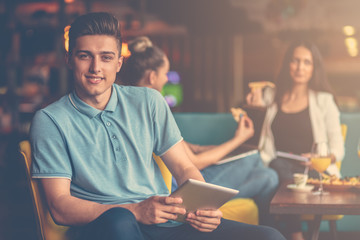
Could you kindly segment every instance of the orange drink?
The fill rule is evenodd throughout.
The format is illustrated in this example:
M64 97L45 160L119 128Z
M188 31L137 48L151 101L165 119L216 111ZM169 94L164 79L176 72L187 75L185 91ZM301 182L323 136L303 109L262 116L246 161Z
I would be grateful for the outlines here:
M360 159L360 150L358 150L358 156Z
M329 157L311 157L311 161L312 165L313 168L320 173L324 172L328 167L331 163L331 158Z

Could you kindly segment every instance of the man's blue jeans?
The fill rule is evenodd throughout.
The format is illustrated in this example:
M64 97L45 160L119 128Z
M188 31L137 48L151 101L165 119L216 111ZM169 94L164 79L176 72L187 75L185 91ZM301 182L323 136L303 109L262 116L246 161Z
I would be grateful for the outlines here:
M217 240L219 239L230 240L286 240L277 230L270 228L271 227L251 225L223 219L217 229L209 233L201 232L192 227L188 224L184 224L174 227L163 227L156 225L147 225L137 222L134 216L129 210L122 208L114 208L107 211L94 221L83 227L77 229L80 236L76 239L87 240L171 240Z

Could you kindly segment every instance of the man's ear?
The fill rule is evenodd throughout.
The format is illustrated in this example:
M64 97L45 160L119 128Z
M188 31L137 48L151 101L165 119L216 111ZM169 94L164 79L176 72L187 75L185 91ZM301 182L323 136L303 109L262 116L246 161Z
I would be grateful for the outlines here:
M120 56L118 60L118 63L117 72L119 72L122 66L124 58L123 56Z
M71 58L71 56L68 51L65 55L65 60L67 65L69 69L72 69Z

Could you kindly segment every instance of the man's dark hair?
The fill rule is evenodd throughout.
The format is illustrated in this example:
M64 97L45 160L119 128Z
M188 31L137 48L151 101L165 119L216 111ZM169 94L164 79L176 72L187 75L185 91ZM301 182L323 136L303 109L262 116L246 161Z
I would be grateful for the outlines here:
M108 13L104 12L96 12L92 13L89 13L81 16L75 19L75 20L71 25L69 32L69 54L71 55L74 47L76 43L76 38L87 35L102 35L113 36L117 40L119 55L120 57L121 51L122 39L120 31L120 26L118 20L112 15Z

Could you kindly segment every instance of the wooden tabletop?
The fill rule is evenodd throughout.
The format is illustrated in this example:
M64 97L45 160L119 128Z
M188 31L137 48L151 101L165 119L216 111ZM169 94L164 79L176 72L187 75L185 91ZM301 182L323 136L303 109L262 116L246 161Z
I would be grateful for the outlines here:
M344 215L360 215L360 190L351 190L338 191L325 190L331 193L327 195L318 196L320 195L314 195L310 192L298 192L288 189L286 182L279 187L277 192L271 202L270 207L270 212L277 214L312 214L321 215L325 214Z

